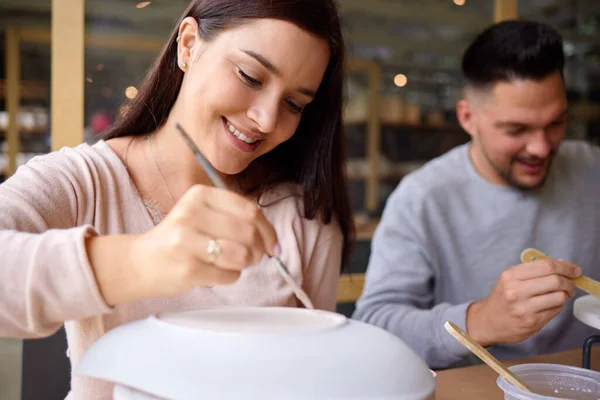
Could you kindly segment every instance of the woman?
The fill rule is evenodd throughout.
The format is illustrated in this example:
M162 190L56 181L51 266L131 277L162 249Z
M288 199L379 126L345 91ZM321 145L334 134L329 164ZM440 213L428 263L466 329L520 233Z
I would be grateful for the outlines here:
M4 259L0 267L0 336L39 337L50 335L65 324L73 368L90 344L115 326L162 311L218 305L299 306L298 301L264 254L280 256L318 309L334 309L338 275L352 238L353 227L344 173L344 151L341 115L344 49L336 7L331 0L193 0L145 80L139 93L105 139L92 146L82 145L33 159L0 187L0 241ZM216 189L176 130L175 123L181 124L232 190ZM110 398L111 386L105 383L74 377L70 398L89 399Z

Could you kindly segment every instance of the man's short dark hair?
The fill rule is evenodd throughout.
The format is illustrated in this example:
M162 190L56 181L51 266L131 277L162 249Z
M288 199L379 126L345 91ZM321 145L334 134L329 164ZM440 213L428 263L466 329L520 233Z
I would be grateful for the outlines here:
M540 80L556 72L562 73L565 63L562 38L558 32L547 24L537 22L517 20L512 20L495 24L478 35L465 52L462 61L462 70L468 86L485 87L501 81L510 81L516 79L523 79Z

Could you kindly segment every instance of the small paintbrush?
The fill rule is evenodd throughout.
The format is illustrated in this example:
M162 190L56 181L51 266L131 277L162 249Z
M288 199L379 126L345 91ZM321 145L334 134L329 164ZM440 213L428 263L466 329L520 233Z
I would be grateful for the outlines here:
M176 127L186 142L193 152L196 158L204 169L215 186L222 189L227 189L227 187L221 179L213 167L203 155L195 144L179 123L176 123ZM297 298L301 301L306 308L311 309L315 309L309 297L301 287L293 278L284 264L279 257L267 255L276 261L275 265L276 265L279 272L287 283L290 285Z

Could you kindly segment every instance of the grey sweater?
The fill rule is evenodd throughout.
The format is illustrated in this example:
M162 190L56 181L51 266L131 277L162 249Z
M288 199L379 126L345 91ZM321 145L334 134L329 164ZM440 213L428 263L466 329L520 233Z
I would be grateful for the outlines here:
M388 199L381 221L374 235L364 291L358 302L354 318L379 326L399 336L409 345L433 368L445 368L464 361L469 352L443 329L444 322L450 320L465 329L467 306L487 296L503 270L520 263L520 252L527 247L537 248L552 257L568 260L582 266L584 274L600 280L600 152L599 148L580 141L565 141L559 149L544 186L536 191L524 192L510 187L491 184L477 174L468 155L469 144L457 147L404 178ZM518 344L493 346L490 350L496 357L503 359L555 352L580 347L588 336L600 333L574 319L572 298L559 315L532 337ZM576 297L585 294L578 290Z

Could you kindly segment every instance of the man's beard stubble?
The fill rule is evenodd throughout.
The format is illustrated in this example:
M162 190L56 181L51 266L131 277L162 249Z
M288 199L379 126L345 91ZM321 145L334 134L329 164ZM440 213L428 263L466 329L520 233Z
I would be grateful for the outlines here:
M508 168L502 168L493 162L493 161L489 156L481 140L480 132L476 132L479 138L479 144L483 155L489 165L493 168L495 172L511 186L522 191L529 191L537 189L543 186L547 179L555 154L555 150L552 150L548 156L548 163L546 166L544 177L540 181L540 182L532 186L521 184L515 177L512 172L513 168L512 167L519 161L523 161L528 162L538 160L529 158L525 159L514 156L510 161Z

